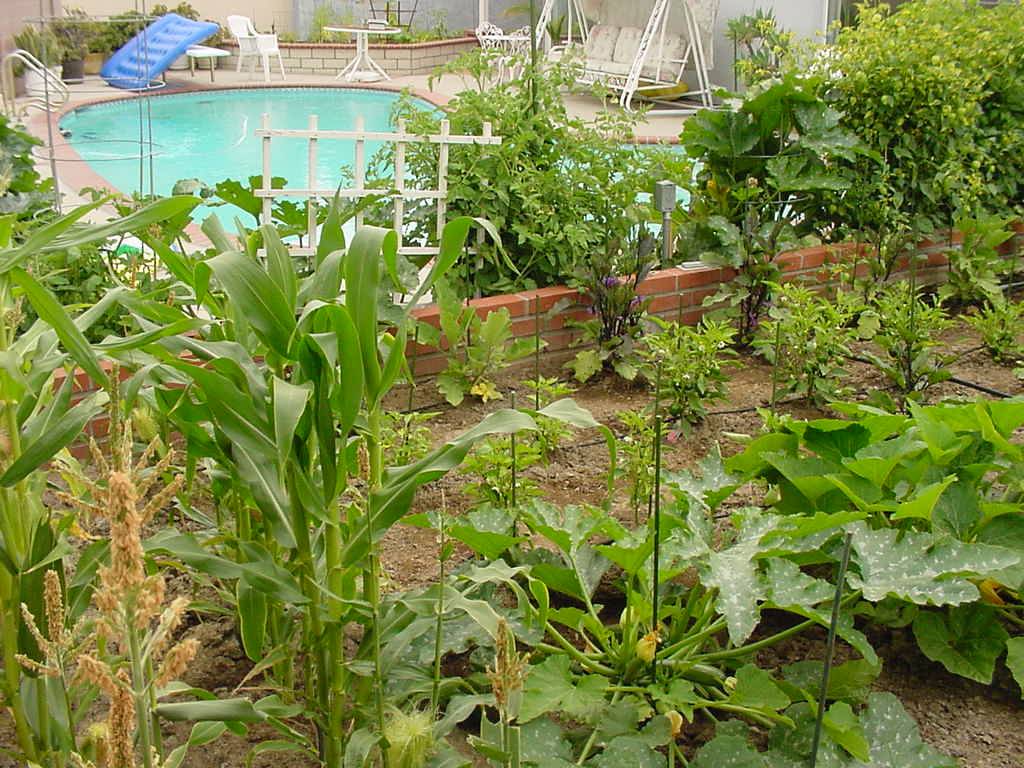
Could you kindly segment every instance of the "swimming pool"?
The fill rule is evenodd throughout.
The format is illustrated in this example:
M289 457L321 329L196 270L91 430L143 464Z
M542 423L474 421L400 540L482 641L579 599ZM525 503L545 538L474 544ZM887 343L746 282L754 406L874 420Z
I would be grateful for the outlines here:
M345 88L254 88L250 89L214 90L157 96L146 100L122 99L82 107L66 115L59 123L67 142L92 169L120 192L140 192L139 125L152 125L152 189L156 194L169 195L178 180L196 178L210 185L228 178L242 180L262 172L261 140L254 135L264 113L270 114L272 128L307 129L310 114L318 115L320 129L354 130L357 116L362 116L367 130L389 131L391 110L400 95L394 92ZM308 143L305 139L274 138L271 167L274 175L284 177L292 187L334 188L340 183L342 167L354 164L354 142L334 140L319 142L316 183L308 181ZM142 192L150 192L149 158L142 163ZM367 159L382 145L367 141ZM423 100L414 100L426 110L435 108Z

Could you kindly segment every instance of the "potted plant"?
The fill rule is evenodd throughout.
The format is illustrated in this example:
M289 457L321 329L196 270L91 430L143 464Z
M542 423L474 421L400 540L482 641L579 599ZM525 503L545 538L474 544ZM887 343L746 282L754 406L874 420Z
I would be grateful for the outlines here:
M65 18L54 22L52 28L63 48L62 77L65 82L79 82L84 79L85 69L85 57L88 52L88 44L91 33L90 24L84 11L77 9L67 9Z
M59 79L61 75L61 63L64 56L61 42L49 27L38 28L29 24L13 37L16 48L21 49L32 55L50 71L55 79ZM43 97L46 91L43 75L33 70L26 68L24 72L26 94L36 97Z

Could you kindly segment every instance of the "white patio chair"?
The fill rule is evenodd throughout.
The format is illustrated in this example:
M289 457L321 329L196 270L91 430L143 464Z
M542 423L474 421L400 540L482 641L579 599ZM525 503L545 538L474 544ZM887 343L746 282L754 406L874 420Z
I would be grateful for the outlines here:
M287 80L276 34L262 34L257 32L250 18L238 15L229 15L227 19L227 28L237 41L239 52L239 58L236 71L240 72L244 57L251 57L250 72L250 77L254 74L257 57L261 59L265 82L270 82L270 58L276 55L283 80Z
M530 27L524 27L507 34L502 28L489 22L484 22L476 28L475 33L481 48L494 55L495 77L497 84L514 79L522 74L522 66L530 49Z

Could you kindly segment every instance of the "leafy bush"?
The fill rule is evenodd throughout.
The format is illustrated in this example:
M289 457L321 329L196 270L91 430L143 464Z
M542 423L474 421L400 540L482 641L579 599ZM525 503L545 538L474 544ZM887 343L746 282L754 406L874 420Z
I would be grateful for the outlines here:
M657 389L656 393L669 417L667 421L684 429L706 417L706 404L727 398L727 377L724 370L729 362L727 358L736 354L730 347L736 332L727 323L705 318L697 328L652 318L661 331L645 336L645 348L641 355L647 360L642 373Z
M575 81L570 71L553 65L532 79L536 107L531 109L528 79L496 85L485 91L467 90L454 97L442 113L426 112L409 101L399 105L396 114L407 121L409 131L419 134L437 134L441 118L449 120L452 134L481 134L484 122L491 122L493 134L502 137L501 146L457 146L449 154L448 211L487 218L499 229L505 253L500 257L495 246L485 245L480 260L466 260L457 267L460 281L487 294L564 283L585 260L612 242L624 240L639 222L635 206L637 193L652 189L656 179L688 179L688 164L682 156L667 149L629 147L636 117L617 113L602 116L593 124L568 115L562 89L573 87ZM437 181L437 147L409 147L406 157L410 176L430 187ZM453 65L453 69L475 67L484 72L479 51ZM423 236L433 237L432 205L424 210Z
M542 415L534 415L537 428L532 436L537 445L544 460L549 461L562 442L573 434L573 427L566 421ZM560 399L569 397L575 390L574 386L556 379L541 376L539 379L523 381L524 386L533 393L530 404L539 410Z
M468 393L486 402L501 398L493 380L494 376L512 362L528 355L534 351L535 340L531 338L512 339L512 318L507 308L490 311L482 321L475 308L462 303L447 281L439 281L435 287L435 298L439 309L441 332L444 336L448 359L447 368L436 378L437 389L451 405L459 405ZM436 343L434 339L427 339L428 343Z
M775 260L780 253L802 246L816 233L823 193L844 190L848 184L836 171L834 159L854 159L857 151L857 139L839 125L840 115L818 95L819 79L787 74L782 79L766 81L750 90L733 110L703 110L686 122L680 139L691 155L702 163L694 184L689 209L681 214L677 253L681 259L697 257L711 265L729 267L738 274L706 303L728 302L730 314L736 318L738 344L749 345L771 298L771 284L778 283L782 272Z
M0 215L16 214L19 219L30 219L38 212L48 207L53 188L52 179L41 179L35 167L32 156L32 148L41 144L38 140L11 124L4 115L0 115Z
M625 431L619 441L617 450L621 458L619 465L619 473L627 482L629 489L629 506L633 513L634 523L639 523L640 510L642 506L646 505L653 491L654 479L654 447L655 431L651 419L638 411L624 411L616 414Z
M836 107L843 113L843 125L857 134L887 164L893 204L902 211L930 218L934 226L948 226L956 212L971 214L981 209L1003 212L1020 209L1024 163L1024 93L1024 8L1013 2L985 9L975 0L951 3L944 0L913 0L891 13L885 4L862 5L858 24L840 32L831 60L836 76L831 84ZM865 167L859 177L867 180L873 173L873 167Z
M878 294L876 302L878 330L872 338L880 353L866 352L865 356L890 382L905 400L919 399L928 388L949 378L951 374L947 367L953 358L936 350L942 345L938 335L951 326L951 321L940 305L927 303L922 297L920 291L909 283L902 281L891 285Z
M850 324L860 309L860 303L849 292L841 292L833 297L818 294L804 285L793 282L775 287L775 304L769 312L769 318L762 326L753 346L774 366L773 376L779 387L778 394L798 394L813 402L840 397L845 391L840 380L845 376L844 363L851 352L850 345L858 333Z
M948 250L949 268L946 281L939 289L939 298L958 304L964 304L982 300L995 301L1002 296L1001 278L1012 271L1012 264L999 253L999 247L1013 236L1004 218L991 215L982 215L975 217L961 217L955 227L964 235L961 247Z
M995 361L1004 364L1019 364L1024 357L1024 304L999 297L987 304L975 315L966 316L968 323L980 334L986 350Z

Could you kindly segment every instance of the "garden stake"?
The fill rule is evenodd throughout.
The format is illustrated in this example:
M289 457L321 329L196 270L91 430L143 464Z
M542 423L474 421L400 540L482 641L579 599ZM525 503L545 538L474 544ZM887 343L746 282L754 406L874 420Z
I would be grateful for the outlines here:
M517 481L516 433L512 432L510 436L511 479L510 499L511 509L516 511L517 505L516 491ZM516 391L511 389L510 396L510 404L514 410L516 406ZM513 518L513 524L512 535L516 536L518 519Z
M444 595L446 548L445 534L446 518L446 493L441 487L441 507L438 513L439 551L439 590L436 608L437 612L435 628L434 649L434 663L431 702L432 719L436 722L438 714L441 673L441 655L444 606Z
M652 672L656 684L658 673L657 663L659 616L659 587L660 553L660 495L661 463L661 437L662 423L660 413L655 418L654 452L655 474L653 497L654 515L653 583L652 588L652 630L655 639L654 646L654 654L652 660Z
M540 394L540 367L541 333L540 300L538 294L535 298L535 304L534 308L535 314L535 338L534 359L535 381L537 385L535 389L535 410L540 410L541 395Z
M653 516L654 526L653 573L652 594L652 631L654 639L654 651L652 659L652 673L657 683L657 647L659 620L660 533L661 428L660 401L661 370L660 360L656 367L655 385L653 453L655 468L655 476L652 493L649 499L649 519ZM653 515L650 513L653 505Z
M778 364L781 345L781 322L776 321L776 328L772 376L772 383L771 402L770 409L772 414L776 415L778 378Z
M836 588L834 596L823 671L810 757L810 768L815 768L820 741L831 668L834 653L838 622L842 599L843 585L850 557L852 538L852 534L848 532L845 537L842 555L837 574Z

